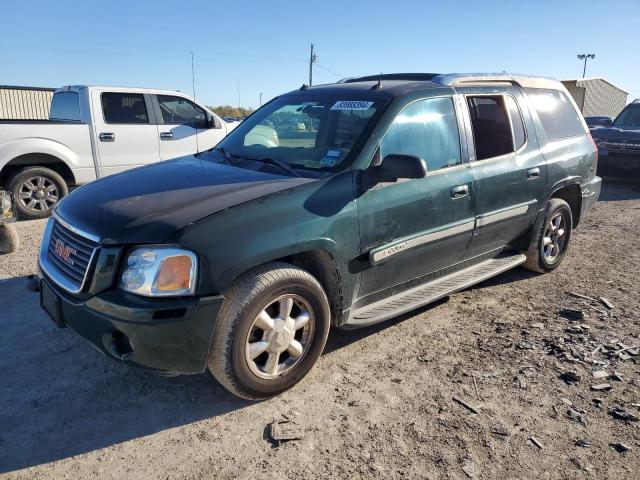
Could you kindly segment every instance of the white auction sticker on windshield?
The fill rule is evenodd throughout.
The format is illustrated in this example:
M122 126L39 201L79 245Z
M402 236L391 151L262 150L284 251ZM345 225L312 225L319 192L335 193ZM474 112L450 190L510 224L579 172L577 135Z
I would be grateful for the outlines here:
M331 110L366 110L370 108L375 102L369 101L358 101L352 100L354 101L337 101L331 108Z

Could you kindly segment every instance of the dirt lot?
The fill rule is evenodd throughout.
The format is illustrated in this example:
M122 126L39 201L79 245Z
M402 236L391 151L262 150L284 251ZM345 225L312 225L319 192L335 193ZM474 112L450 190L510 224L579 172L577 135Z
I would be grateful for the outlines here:
M351 332L334 331L318 365L301 385L279 397L259 404L234 399L209 375L162 378L126 368L100 355L70 330L57 330L38 308L38 294L25 290L25 275L34 272L42 221L18 224L24 242L20 252L0 258L0 477L13 479L108 478L346 478L448 478L625 479L640 478L640 421L640 377L638 349L623 349L640 345L640 186L608 182L596 208L574 236L571 249L560 270L542 277L517 269L431 307L370 329ZM268 439L266 425L285 416L295 420L304 438L274 446ZM559 313L564 307L584 312L583 319ZM617 377L594 378L593 372L602 370ZM631 450L621 454L613 445L623 443ZM606 297L615 307L610 311L598 297ZM610 384L610 390L592 390L598 384ZM474 414L452 398L471 404ZM585 300L568 291L593 298Z

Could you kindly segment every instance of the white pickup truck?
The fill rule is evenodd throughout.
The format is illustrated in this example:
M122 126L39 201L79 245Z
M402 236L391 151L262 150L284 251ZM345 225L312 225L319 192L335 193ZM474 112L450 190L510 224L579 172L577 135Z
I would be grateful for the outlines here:
M68 188L86 183L101 177L151 163L205 151L213 147L238 124L228 123L206 108L180 92L149 89L84 86L68 86L57 90L53 96L49 120L0 120L0 185L14 194L18 213L22 218L34 219L47 217L57 202L68 193Z

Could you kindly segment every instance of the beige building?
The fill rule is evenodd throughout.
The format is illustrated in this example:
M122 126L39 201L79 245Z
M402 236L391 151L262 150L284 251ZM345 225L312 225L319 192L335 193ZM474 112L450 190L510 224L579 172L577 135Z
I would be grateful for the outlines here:
M0 85L0 119L48 119L52 95L55 89L49 88L10 86Z
M600 77L586 78L563 80L562 82L572 96L585 117L592 116L602 116L615 117L626 106L628 92L624 90L605 79Z

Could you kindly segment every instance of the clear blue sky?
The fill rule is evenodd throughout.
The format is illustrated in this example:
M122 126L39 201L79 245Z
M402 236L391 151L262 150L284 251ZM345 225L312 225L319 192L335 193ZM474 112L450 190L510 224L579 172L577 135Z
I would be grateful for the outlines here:
M313 83L326 83L348 76L388 72L430 72L505 71L568 78L582 76L582 65L575 55L582 52L595 53L597 58L589 63L586 76L604 76L630 92L630 98L640 97L640 50L637 43L640 20L640 0L596 1L429 1L329 0L311 1L163 1L69 1L3 0L0 18L0 84L58 87L67 84L101 84L169 88L191 93L191 50L195 54L196 96L206 104L238 104L236 78L240 83L241 106L257 107L261 91L264 101L307 82L309 43L315 43L318 57Z

